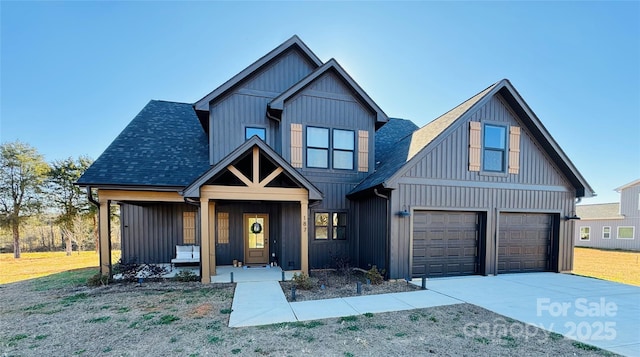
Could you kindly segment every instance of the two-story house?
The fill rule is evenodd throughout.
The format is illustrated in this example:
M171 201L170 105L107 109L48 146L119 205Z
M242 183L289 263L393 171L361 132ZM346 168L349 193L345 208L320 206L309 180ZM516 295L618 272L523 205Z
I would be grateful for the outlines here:
M624 185L615 189L620 195L620 202L614 203L577 205L576 212L580 219L576 221L575 238L575 246L610 249L632 250L640 251L640 240L637 236L640 225L640 179Z
M195 103L150 101L77 182L89 192L97 189L100 208L100 259L103 273L110 273L109 205L116 202L121 208L122 260L143 263L168 263L175 254L176 245L192 244L198 246L202 281L208 283L219 265L231 265L235 259L254 266L276 262L286 270L308 270L328 267L340 259L364 268L376 265L392 278L537 271L566 271L572 269L572 228L566 219L575 209L575 198L594 195L589 186L508 80L501 80L420 129L408 120L390 119L334 59L323 62L295 35Z

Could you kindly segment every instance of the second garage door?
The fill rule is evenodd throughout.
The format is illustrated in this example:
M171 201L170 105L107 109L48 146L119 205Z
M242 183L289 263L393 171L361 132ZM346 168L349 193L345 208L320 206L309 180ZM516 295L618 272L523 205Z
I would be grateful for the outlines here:
M412 277L439 277L477 274L478 266L478 214L474 212L425 211L414 211L413 223Z
M498 248L498 273L535 272L546 271L550 270L549 261L551 242L551 233L553 220L553 216L549 214L511 213L501 213L499 221Z

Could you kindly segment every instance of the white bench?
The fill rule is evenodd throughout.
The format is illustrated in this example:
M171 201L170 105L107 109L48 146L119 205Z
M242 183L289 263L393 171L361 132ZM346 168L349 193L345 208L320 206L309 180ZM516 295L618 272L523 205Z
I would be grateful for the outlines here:
M194 245L176 245L176 257L170 261L174 264L177 263L196 263L200 262L200 246Z

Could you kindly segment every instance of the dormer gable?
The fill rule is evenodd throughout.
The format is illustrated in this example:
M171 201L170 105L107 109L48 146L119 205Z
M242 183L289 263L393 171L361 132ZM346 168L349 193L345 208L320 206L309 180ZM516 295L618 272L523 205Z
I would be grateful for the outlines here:
M353 79L339 64L336 60L332 58L328 62L316 69L316 70L271 101L268 106L268 112L271 118L280 119L284 108L285 102L292 98L323 76L325 74L330 72L335 74L352 92L361 104L375 114L376 122L376 127L380 127L390 119L384 112Z
M304 58L316 68L321 66L322 62L297 35L295 35L247 67L239 73L199 100L194 103L194 108L198 111L208 111L211 102L224 95L240 84L261 71L271 63L286 53L292 50L298 51Z

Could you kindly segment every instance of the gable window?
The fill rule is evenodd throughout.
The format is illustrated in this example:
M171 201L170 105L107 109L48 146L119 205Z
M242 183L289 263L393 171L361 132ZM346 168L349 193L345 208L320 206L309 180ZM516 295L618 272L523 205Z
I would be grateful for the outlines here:
M580 240L583 241L589 241L590 239L590 227L580 227Z
M333 132L333 169L340 169L353 170L354 164L354 154L355 136L354 131L334 129Z
M520 150L521 128L517 126L512 126L484 123L476 121L469 121L469 149L468 153L469 167L469 171L482 173L495 174L519 174L520 166Z
M609 226L604 226L602 230L602 239L610 239L611 237L611 227Z
M316 212L314 216L314 223L315 227L314 236L315 240L346 240L347 238L346 232L347 226L347 213L343 212Z
M491 172L505 172L506 144L506 127L495 125L484 124L483 156L483 170Z
M309 127L308 126L306 139L307 147L307 167L320 168L328 168L329 146L329 129L325 128Z
M634 228L636 227L630 226L621 226L617 228L617 238L620 239L634 239Z
M245 140L247 140L254 136L258 136L261 140L265 141L266 139L266 130L265 128L253 127L246 127L245 130Z

